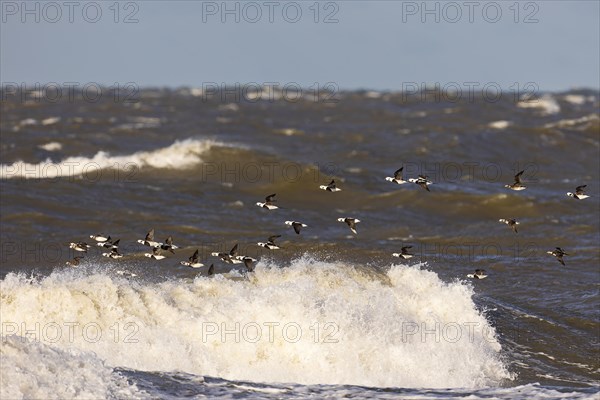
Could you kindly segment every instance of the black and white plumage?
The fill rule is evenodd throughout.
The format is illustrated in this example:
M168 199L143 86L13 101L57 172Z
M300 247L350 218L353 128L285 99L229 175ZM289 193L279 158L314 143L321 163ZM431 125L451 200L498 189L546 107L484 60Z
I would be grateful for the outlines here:
M338 218L338 221L346 223L354 234L357 234L356 228L356 224L362 221L359 221L361 220L354 218L350 218L346 217L344 218Z
M235 258L241 262L243 262L247 270L247 272L253 272L255 268L254 264L257 260L251 257L245 256L238 256Z
M325 190L330 192L334 192L341 191L341 189L337 188L334 179L332 179L330 183L327 185L323 185L319 186L320 189Z
M266 248L270 250L280 249L280 247L274 243L275 239L276 239L282 236L280 235L274 235L269 237L266 243L260 242L257 243L258 246Z
M102 253L102 256L109 258L116 259L122 258L123 256L123 254L119 253L117 248L113 248L110 253Z
M176 249L179 247L175 245L173 245L173 241L172 236L169 236L165 241L165 243L161 244L160 247L163 250L167 250L174 254L174 249Z
M582 185L577 187L576 186L575 193L567 192L567 196L571 197L575 199L582 200L587 198L591 196L584 194L584 189L588 186L586 185Z
M80 252L86 252L86 254L88 250L91 246L88 244L84 242L71 242L70 244L70 248Z
M401 252L399 253L393 253L392 256L397 257L404 259L409 259L413 257L413 256L414 255L409 253L409 249L413 247L411 246L405 246L401 248Z
M418 185L425 190L429 192L430 192L429 185L433 184L433 182L429 180L427 176L421 175L419 175L418 178L411 178L407 181L414 183Z
M236 244L230 251L229 253L215 252L211 253L211 255L216 257L220 257L222 261L232 264L238 264L242 262L241 260L237 259L236 258L238 248L238 244Z
M273 198L277 195L275 194L271 194L265 198L265 202L257 202L256 205L260 207L265 208L269 210L273 210L278 208L278 206L274 205L275 199Z
M163 244L154 240L154 229L151 229L146 235L144 239L143 240L139 239L137 242L146 246L153 247L159 247Z
M307 227L307 225L297 221L285 221L285 224L288 225L292 226L296 234L300 234L301 228L306 227Z
M389 181L400 185L408 182L404 180L403 175L403 165L402 167L395 171L394 173L394 177L385 177L386 181Z
M112 240L110 236L106 236L102 234L97 234L95 235L90 235L90 238L98 242L104 242Z
M212 263L208 269L207 275L210 276L214 275L215 271L214 273L214 264L213 265Z
M112 250L114 249L118 249L120 239L116 240L117 241L112 242L108 240L106 241L97 243L97 246Z
M551 251L547 251L548 254L552 255L557 258L558 261L564 266L566 265L563 259L563 256L568 255L570 255L569 254L559 247L556 247L555 250Z
M517 226L518 225L521 223L516 220L517 219L511 218L513 219L499 219L499 222L507 224L508 226L512 228L512 230L516 233L518 233Z
M510 189L513 190L518 191L526 189L526 186L522 184L521 179L522 174L523 176L524 170L522 170L514 176L514 183L510 185L505 185L505 187Z
M469 278L476 279L483 279L487 277L489 275L486 275L486 271L481 269L476 269L474 274L467 274L468 279Z
M160 247L153 247L152 249L152 253L145 253L144 256L157 260L163 260L161 259L167 258L163 255L162 254L162 249L161 251Z
M180 264L186 266L193 268L199 268L205 265L199 262L199 251L200 250L196 249L192 256L189 257L188 261L181 261Z
M83 256L75 256L71 261L67 261L66 264L72 267L78 266L80 262L80 260L84 258Z

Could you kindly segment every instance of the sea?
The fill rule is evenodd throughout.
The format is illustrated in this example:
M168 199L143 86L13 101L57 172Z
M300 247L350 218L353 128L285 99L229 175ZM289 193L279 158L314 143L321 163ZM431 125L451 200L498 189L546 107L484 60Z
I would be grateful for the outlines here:
M448 399L600 399L600 96L598 91L581 89L521 95L459 97L433 90L416 93L362 90L290 93L256 88L252 89L142 88L123 95L76 92L59 97L44 90L2 91L0 128L0 324L0 399ZM145 256L152 249L138 242L153 228L157 242L171 236L177 248L159 261ZM90 236L100 233L119 240L120 259L110 259ZM238 254L256 259L252 273L242 263L228 264L211 253L228 252L237 244ZM413 183L398 184L385 180L401 167L404 179L428 176L428 191ZM267 210L256 205L273 193L279 209ZM589 198L579 200L566 195L582 184ZM182 266L197 249L202 268ZM270 250L256 245L274 235L279 249ZM88 252L75 252L68 244L86 241ZM355 235L340 218L358 218ZM509 190L519 171L525 190ZM564 266L550 252L558 247L565 251ZM285 221L306 223L298 235ZM486 279L468 278L476 269L485 269ZM518 219L517 232L499 221ZM334 179L339 192L320 190ZM404 246L412 258L394 257ZM82 256L77 266L66 265L76 256Z

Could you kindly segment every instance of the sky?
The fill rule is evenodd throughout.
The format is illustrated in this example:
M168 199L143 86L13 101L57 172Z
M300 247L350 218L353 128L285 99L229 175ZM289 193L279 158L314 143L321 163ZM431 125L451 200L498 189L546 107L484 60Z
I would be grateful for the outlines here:
M139 86L200 87L208 85L266 83L276 86L323 87L331 83L342 89L400 90L416 85L458 86L464 88L497 85L503 88L521 88L531 84L543 91L560 91L576 88L600 89L600 1L385 1L121 1L1 1L0 6L0 79L1 83L38 84L72 82L82 85L92 82L107 85L133 83Z

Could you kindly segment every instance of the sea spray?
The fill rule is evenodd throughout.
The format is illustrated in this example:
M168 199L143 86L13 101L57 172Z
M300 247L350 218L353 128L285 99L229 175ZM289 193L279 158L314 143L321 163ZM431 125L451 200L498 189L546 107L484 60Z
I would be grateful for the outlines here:
M126 279L100 269L61 270L34 282L11 272L1 281L2 333L20 335L62 349L73 348L94 353L109 366L149 371L181 371L198 375L259 382L293 382L305 384L348 384L383 387L481 387L494 386L511 377L501 360L500 347L493 328L472 301L472 287L462 282L445 283L433 272L412 266L392 265L379 275L368 273L358 266L337 262L323 262L305 255L284 268L273 263L258 263L256 272L242 279L229 279L225 276L199 277L191 281L173 280L157 283Z
M147 394L137 389L136 384L129 384L127 379L107 366L93 354L72 349L61 349L39 342L30 340L25 337L13 335L1 337L0 348L0 355L2 359L0 366L0 399L101 399L113 399L122 398L133 399L150 398Z
M105 151L98 151L93 157L77 156L71 156L59 162L52 162L49 158L45 161L35 164L18 161L11 164L0 164L0 179L20 178L33 179L45 179L86 175L96 176L99 171L105 169L114 169L134 173L139 169L147 167L162 169L183 169L192 167L202 162L201 156L207 152L214 146L223 144L207 139L195 139L190 138L183 140L178 140L166 147L150 151L141 151L127 155L112 155Z

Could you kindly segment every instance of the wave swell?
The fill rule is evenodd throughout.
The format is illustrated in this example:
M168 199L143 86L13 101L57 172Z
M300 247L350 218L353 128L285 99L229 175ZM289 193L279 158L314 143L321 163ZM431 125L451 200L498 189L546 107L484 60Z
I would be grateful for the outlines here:
M92 157L73 156L56 163L48 160L35 164L18 161L11 164L0 164L0 179L22 178L29 179L43 179L70 176L80 176L84 174L90 174L103 169L117 169L127 171L132 171L148 167L160 169L186 169L194 166L202 162L201 156L210 150L213 146L222 144L209 139L194 139L190 138L180 141L176 141L169 146L151 151L142 151L127 155L113 155L105 151L99 151Z
M148 371L181 371L198 375L259 382L294 382L304 384L347 384L383 387L494 387L512 376L503 364L494 329L472 301L472 286L459 281L445 284L433 271L393 264L385 273L374 274L358 266L337 262L322 262L305 255L284 268L271 263L260 262L254 274L247 278L199 277L191 281L174 280L160 283L128 281L105 270L62 270L36 281L11 272L1 281L2 335L20 335L63 350L71 348L94 353L109 366Z

